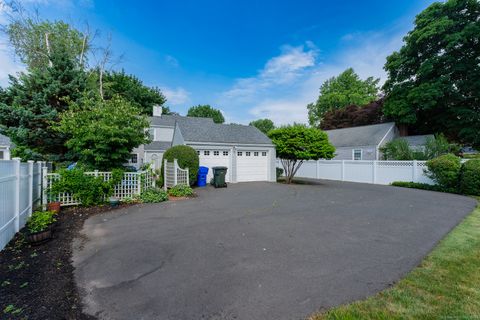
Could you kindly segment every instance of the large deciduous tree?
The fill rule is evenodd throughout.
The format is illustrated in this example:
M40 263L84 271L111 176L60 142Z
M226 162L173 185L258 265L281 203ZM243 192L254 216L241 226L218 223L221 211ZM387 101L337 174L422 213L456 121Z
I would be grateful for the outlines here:
M259 119L249 123L250 126L254 126L265 134L269 134L267 133L275 128L275 126L272 120L268 119Z
M224 117L221 112L220 110L213 108L209 105L197 105L199 106L194 106L189 109L187 115L187 116L194 117L201 117L212 118L215 123L224 123L225 121Z
M384 113L400 123L409 125L421 132L443 132L450 138L480 147L480 2L476 0L450 0L443 2L437 2L431 5L416 17L414 29L407 34L402 48L388 57L385 69L388 73L388 79L384 86L386 96Z
M382 112L383 104L383 100L381 99L363 106L351 105L344 108L331 110L325 113L322 121L319 127L323 130L327 130L367 125L382 123L385 120Z
M10 137L17 147L15 155L25 158L30 158L35 155L37 159L41 154L43 159L52 160L61 160L68 159L67 149L64 145L65 141L65 134L52 129L52 123L58 121L60 113L68 109L69 103L77 101L83 94L87 86L87 78L85 73L80 69L76 65L64 51L59 50L51 55L52 66L47 66L43 68L34 68L28 73L22 73L18 78L10 77L10 85L1 96L0 107L0 132Z
M270 131L268 135L272 141L276 148L277 157L281 159L282 166L283 166L286 179L286 183L291 183L296 173L301 166L303 162L307 160L330 159L334 157L335 148L329 141L326 133L316 128L310 128L304 125L297 124L278 128Z
M364 105L377 99L379 90L378 85L379 79L375 79L371 76L365 80L360 79L353 69L349 68L336 77L333 77L325 81L320 88L320 94L316 102L307 105L310 126L320 126L325 113L334 109L340 109L350 105Z
M120 167L126 162L132 149L149 141L147 131L149 124L146 116L140 115L140 111L129 102L117 96L107 100L103 100L97 97L92 98L86 97L77 103L73 103L67 111L62 114L60 122L55 128L62 134L67 136L66 146L72 150L78 157L79 162L90 168L105 170Z

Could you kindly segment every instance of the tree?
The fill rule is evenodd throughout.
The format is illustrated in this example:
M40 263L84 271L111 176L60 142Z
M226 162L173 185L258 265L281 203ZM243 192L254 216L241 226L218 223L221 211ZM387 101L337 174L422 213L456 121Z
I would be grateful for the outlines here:
M142 144L149 142L147 131L149 124L147 117L140 115L140 111L118 95L109 100L103 100L97 97L85 97L80 101L71 105L69 109L63 113L55 129L67 136L66 146L74 152L78 157L79 162L92 169L108 170L120 167L126 163L132 149Z
M143 114L151 116L154 105L161 105L165 114L170 113L169 107L164 106L166 99L159 88L145 86L142 81L133 75L126 74L123 70L119 72L118 71L106 72L104 75L104 99L108 100L115 96L119 95L124 99L129 102Z
M51 56L52 66L43 68L33 68L30 73L23 73L17 78L10 76L10 85L1 96L0 107L0 132L10 137L18 149L14 151L15 155L23 157L32 156L36 159L41 155L48 160L63 160L70 157L64 144L66 139L65 134L52 130L52 123L58 121L60 113L68 109L69 103L77 101L87 88L87 78L85 73L75 65L68 55L60 51L55 53Z
M480 2L473 0L450 0L443 2L437 2L431 5L416 17L414 29L407 34L401 49L388 57L385 66L388 76L384 86L386 96L384 114L391 117L397 122L415 127L419 133L442 132L449 138L476 146L480 146L480 63Z
M303 162L307 160L330 159L334 157L335 148L328 140L327 134L319 129L306 127L306 125L298 125L284 126L270 131L268 135L272 141L276 148L277 155L281 160L286 178L286 183L291 183L296 173L301 166Z
M269 134L267 133L275 128L275 126L272 120L268 119L259 119L249 123L250 126L254 126L265 134Z
M224 117L221 112L220 110L212 108L210 105L197 105L199 106L194 106L189 109L187 115L187 116L194 117L201 117L212 118L215 123L224 123L225 121Z
M325 113L322 121L319 127L323 130L328 130L375 124L381 123L385 120L382 112L383 104L383 99L372 102L364 106L352 105L339 109L333 109Z
M364 105L378 98L379 87L378 87L379 79L375 79L370 77L362 81L352 68L349 68L336 77L333 77L325 81L320 88L320 94L316 102L307 105L310 126L319 126L325 113L333 109L339 109L353 104L358 105Z

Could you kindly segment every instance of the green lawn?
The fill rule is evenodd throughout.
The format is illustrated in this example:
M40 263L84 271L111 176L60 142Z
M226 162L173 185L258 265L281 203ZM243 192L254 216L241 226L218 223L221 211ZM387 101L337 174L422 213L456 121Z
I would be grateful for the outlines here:
M440 242L438 246L424 260L421 264L393 287L367 299L331 309L325 313L313 315L309 320L340 319L455 319L469 320L480 319L480 205L467 218Z

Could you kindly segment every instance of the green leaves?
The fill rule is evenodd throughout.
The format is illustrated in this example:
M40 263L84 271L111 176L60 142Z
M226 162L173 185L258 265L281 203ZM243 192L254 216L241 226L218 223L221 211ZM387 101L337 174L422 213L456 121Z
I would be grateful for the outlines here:
M212 118L215 123L222 123L226 122L220 110L212 108L210 105L200 105L192 107L188 110L187 116L194 117L201 117Z
M259 119L249 123L250 126L254 126L265 134L269 134L267 133L275 128L275 126L272 120L268 119Z
M375 79L370 77L362 81L352 68L349 68L339 75L340 76L330 78L321 85L319 98L316 103L312 103L307 105L309 117L309 121L312 126L318 126L321 122L325 113L331 110L343 108L350 105L364 105L378 98L378 85L379 79Z

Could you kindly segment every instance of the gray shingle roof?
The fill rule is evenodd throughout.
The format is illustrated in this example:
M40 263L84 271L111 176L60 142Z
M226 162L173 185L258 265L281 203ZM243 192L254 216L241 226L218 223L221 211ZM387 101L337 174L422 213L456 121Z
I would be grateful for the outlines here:
M389 123L385 123L372 125L338 129L324 131L328 134L330 142L336 147L364 146L378 145L386 134L396 123L391 122Z
M261 144L271 144L272 142L268 137L255 127L235 124L215 124L211 118L205 118L187 117L175 115L163 115L160 117L152 117L151 120L152 125L157 125L174 126L176 122L180 128L183 137L185 141L194 142L219 143Z
M155 151L161 151L166 150L171 147L171 142L158 141L154 141L144 146L144 150Z
M0 134L0 145L3 146L11 146L12 144L10 138L4 135Z
M401 137L401 138L406 140L411 146L421 146L425 145L428 138L434 138L434 135L430 134L431 135L421 135L409 136Z

